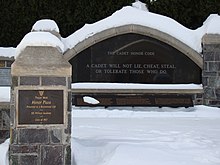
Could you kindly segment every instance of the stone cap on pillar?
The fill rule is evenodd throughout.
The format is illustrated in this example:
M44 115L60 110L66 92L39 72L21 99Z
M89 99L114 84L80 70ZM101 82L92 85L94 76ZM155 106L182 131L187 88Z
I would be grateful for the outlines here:
M205 44L220 44L220 34L205 34L202 39L202 43Z
M70 63L63 58L63 54L60 52L58 48L50 46L28 46L23 50L22 50L16 58L15 62L12 64L11 71L12 76L65 76L70 77L72 74L72 67Z
M62 43L61 38L59 33L59 29L55 21L48 19L38 20L32 27L32 32L26 34L16 49L15 57L15 61L11 67L11 72L12 76L61 76L72 77L72 67L70 63L66 60L63 57L64 48L64 44Z

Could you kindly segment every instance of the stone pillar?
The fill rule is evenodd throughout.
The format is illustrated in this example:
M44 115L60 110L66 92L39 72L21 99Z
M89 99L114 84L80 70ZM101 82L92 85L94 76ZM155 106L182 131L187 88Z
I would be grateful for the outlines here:
M216 34L206 34L203 38L203 52L204 66L202 75L204 90L204 104L212 106L215 106L220 107L220 35Z
M70 165L71 163L71 79L72 71L71 66L68 62L64 60L63 56L57 48L48 46L32 46L30 47L26 47L18 56L12 66L11 71L12 75L11 106L11 132L10 137L11 141L9 155L10 153L10 165Z
M4 142L5 140L9 138L10 121L10 107L8 102L0 102L0 144Z

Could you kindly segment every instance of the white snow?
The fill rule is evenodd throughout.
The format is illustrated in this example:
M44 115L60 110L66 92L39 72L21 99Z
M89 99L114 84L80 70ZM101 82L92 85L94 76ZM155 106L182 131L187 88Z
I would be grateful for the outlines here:
M0 87L0 102L10 102L10 87Z
M9 58L14 56L15 54L16 49L12 47L0 47L0 56L5 57L9 57Z
M38 21L33 25L32 30L33 31L55 31L59 33L59 29L55 21L53 20L47 19L43 19Z
M211 14L206 20L203 24L204 25L200 28L203 28L203 32L204 31L209 34L220 34L220 27L219 29L220 25L220 16L217 14Z
M8 165L9 164L8 157L9 142L9 139L7 139L4 143L0 144L0 164L3 165Z
M71 86L72 89L197 89L202 90L203 88L201 84L141 84L123 83L73 83Z
M101 103L99 101L94 98L93 98L89 96L84 96L83 99L84 102L86 103L95 105Z
M61 52L64 52L64 46L62 42L54 35L49 32L31 32L25 35L25 36L19 44L16 49L16 53L15 58L28 46L50 46L58 48Z
M202 52L201 42L204 35L208 33L211 34L220 34L220 16L217 14L211 14L204 23L203 26L195 30L188 29L174 20L168 17L161 15L149 12L145 4L139 1L137 1L131 5L133 6L127 6L117 11L110 16L104 19L99 21L92 24L86 24L80 29L75 32L71 35L66 38L62 38L61 41L56 37L52 34L48 32L40 32L43 31L54 31L59 32L59 29L55 21L48 19L39 20L33 25L32 30L36 32L28 33L17 47L16 56L27 46L48 46L57 47L63 52L67 51L67 50L72 48L80 42L98 33L113 27L118 27L131 24L134 25L140 25L152 28L168 34L176 38L198 52Z
M141 2L138 0L135 1L137 2L132 3L132 7L134 7L141 10L145 11L149 11L147 7L146 8L146 4Z
M112 107L107 110L94 108L73 108L72 147L77 165L147 165L203 165L216 165L220 164L220 109L203 106L197 106L195 107L186 109L182 108L177 109L171 108L154 108L150 107L146 108L142 107L136 108L127 107L120 108L114 108Z
M65 51L72 48L80 42L100 32L114 27L118 27L131 24L140 25L153 28L170 35L176 38L198 52L201 52L202 50L201 44L202 38L206 33L216 34L220 34L219 23L220 25L220 16L216 14L212 15L205 21L203 26L195 30L188 29L169 17L145 11L142 10L136 7L126 6L112 14L112 15L104 19L99 21L92 24L86 24L80 29L68 37L62 39L65 46Z
M138 107L109 107L108 109L98 108L73 107L72 116L72 153L77 165L147 165L145 164L154 165L220 165L220 109L206 106L196 106L189 108L176 108ZM6 142L0 145L0 163L5 165L8 159L7 154L9 143L7 140Z

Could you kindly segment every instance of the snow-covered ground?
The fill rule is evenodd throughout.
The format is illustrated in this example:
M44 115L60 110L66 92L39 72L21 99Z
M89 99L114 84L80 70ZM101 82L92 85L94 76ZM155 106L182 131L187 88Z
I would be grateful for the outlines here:
M0 87L0 102L10 102L10 87Z
M72 147L77 165L155 165L220 165L220 109L201 106L195 106L197 107L187 109L183 108L176 109L170 108L128 108L123 108L119 110L116 108L111 108L110 110L96 109L90 109L74 108L73 114L72 141Z
M3 165L8 165L8 155L9 143L9 139L7 139L4 143L0 144L0 164Z
M145 107L134 108L130 107L124 107L120 108L116 107L111 107L107 109L101 108L79 108L73 107L72 120L72 149L77 165L157 165L220 165L220 109L203 106L196 106L189 108L167 108ZM7 159L6 155L8 148L9 142L7 141L0 145L0 165L6 165Z

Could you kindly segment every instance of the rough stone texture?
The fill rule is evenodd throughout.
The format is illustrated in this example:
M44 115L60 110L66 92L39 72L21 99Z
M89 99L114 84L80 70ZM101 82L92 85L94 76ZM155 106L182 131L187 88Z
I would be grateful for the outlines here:
M72 159L72 164L71 163L71 146L69 145L65 147L65 151L64 151L66 156L65 159L65 165L71 165L75 165L76 164L74 159L73 161Z
M11 84L11 74L10 76L11 69L9 68L0 68L0 86L10 86Z
M71 65L64 59L62 54L55 48L51 47L26 47L16 59L12 66L11 72L12 74L12 80L11 101L10 106L11 124L11 133L10 137L11 141L9 153L10 155L10 165L71 165L71 148L66 149L67 146L71 146L70 142L71 134L71 117L68 116L72 114L70 110L71 100L68 93L71 89L70 80L71 80L72 70ZM63 90L64 97L63 101L64 115L64 124L43 124L39 123L38 125L30 124L32 125L23 125L21 124L17 125L18 121L18 101L23 101L17 98L19 90L59 90Z
M193 98L194 105L202 105L203 103L203 94L201 93L197 94L195 94Z
M12 154L15 153L37 153L39 149L39 146L37 145L32 145L29 144L25 145L15 145L11 146L11 148L10 149Z
M63 153L63 146L59 145L60 146L51 145L47 145L49 146L42 146L41 149L41 154L42 160L41 165L62 165L64 164Z
M20 157L20 161L21 165L39 165L38 156L36 155L24 155L26 156L22 156Z
M62 141L62 130L60 129L54 129L50 131L50 142L53 143L61 143Z
M208 71L210 69L206 68L208 69L204 68L203 73L203 78L211 77L215 77L215 79L218 75L217 71L212 72Z
M10 156L9 154L10 160L10 165L19 165L19 157L20 156L16 155L11 154Z
M0 130L9 130L10 126L10 113L9 115L10 112L7 108L9 107L6 107L6 109L0 109Z
M68 93L68 101L71 102L72 102L72 92L70 90ZM68 107L68 111L71 112L72 110L72 105L69 105Z
M71 89L72 79L72 77L68 77L67 80L68 85L68 89Z
M220 106L220 101L218 100L216 100L212 101L214 100L209 100L209 105L213 106L220 107L219 104Z
M11 125L15 125L15 113L16 115L15 107L14 96L13 95L15 94L11 93L11 100L10 105L11 103L10 108L10 121Z
M24 76L20 77L20 85L40 85L40 78L38 77L22 77Z
M48 86L49 85L59 85L66 86L66 78L64 77L42 77L42 85Z
M212 106L215 106L220 107L220 35L214 34L208 34L203 37L203 52L204 66L202 76L203 83L204 89L204 104Z
M220 100L220 87L218 88L216 88L215 91L217 99Z
M66 77L67 76L69 77L72 73L71 66L63 57L63 56L58 50L58 49L51 47L41 47L34 46L32 47L26 47L16 59L11 68L11 73L13 77L16 76L40 76L38 75L45 76L58 76L58 77L62 76Z
M0 130L0 144L4 142L5 140L9 138L10 134L9 130Z
M19 131L19 135L18 139L19 139L18 143L21 144L30 144L34 143L47 144L49 143L48 132L48 130L46 129L20 129Z
M12 79L12 86L13 88L12 89L17 86L18 86L18 77L17 76L13 76Z
M1 104L0 109L0 143L4 142L5 140L9 138L10 121L10 116L9 105L8 103L0 103Z
M72 133L71 132L71 113L69 111L67 116L68 118L67 129L65 129L65 133L68 134Z
M17 140L18 135L18 131L16 129L12 129L11 127L11 131L10 138L12 146L14 143L15 145L18 144L18 138Z
M208 49L213 49L213 45L216 47L214 48L219 48L219 50L216 51L220 51L220 45L219 46L220 40L220 35L214 34L208 34L204 36L203 39L203 45L204 43L208 45L208 46L203 49L203 50L208 51L206 50L211 51Z
M10 66L12 62L13 64L14 58L12 57L6 57L4 53L2 52L3 54L0 55L0 61L4 63L5 63L5 65L0 67L0 86L11 86L11 70ZM1 56L2 55L4 56Z

